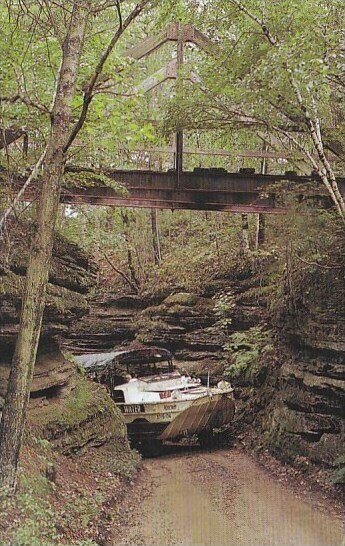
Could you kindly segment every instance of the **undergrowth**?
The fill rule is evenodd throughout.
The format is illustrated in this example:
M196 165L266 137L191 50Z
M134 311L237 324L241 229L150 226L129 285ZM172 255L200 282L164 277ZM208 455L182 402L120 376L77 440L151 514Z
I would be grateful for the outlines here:
M229 342L223 347L228 353L230 365L226 368L225 373L232 379L240 377L244 380L254 383L259 377L262 367L262 359L267 358L273 354L274 348L272 336L272 332L266 329L262 326L256 326L241 332L236 332L230 335Z

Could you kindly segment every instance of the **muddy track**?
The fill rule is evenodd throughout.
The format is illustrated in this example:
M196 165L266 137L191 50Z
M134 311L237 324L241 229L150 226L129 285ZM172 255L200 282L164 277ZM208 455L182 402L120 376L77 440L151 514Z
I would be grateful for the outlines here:
M199 451L178 452L158 458L146 460L144 472L127 508L128 522L123 528L114 529L111 545L116 546L166 546L170 545L191 546L341 546L343 535L340 520L318 510L311 501L304 500L281 484L243 452L235 450Z

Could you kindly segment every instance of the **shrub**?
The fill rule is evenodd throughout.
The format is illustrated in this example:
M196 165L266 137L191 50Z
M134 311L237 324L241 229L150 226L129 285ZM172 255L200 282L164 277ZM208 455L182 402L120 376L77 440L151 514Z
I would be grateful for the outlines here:
M261 326L255 326L246 331L233 333L230 337L229 343L223 347L228 351L231 363L225 371L231 379L240 377L246 381L252 382L259 376L262 369L262 357L267 355L273 352L272 334L270 330L266 330Z

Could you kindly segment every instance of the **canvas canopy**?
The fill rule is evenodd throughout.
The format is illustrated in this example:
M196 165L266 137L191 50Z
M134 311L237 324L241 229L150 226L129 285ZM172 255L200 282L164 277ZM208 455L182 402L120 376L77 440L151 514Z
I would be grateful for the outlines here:
M99 353L80 355L75 357L76 362L84 369L86 373L99 373L107 371L107 369L127 369L129 372L132 368L134 369L139 365L149 364L151 363L165 361L172 362L172 353L166 349L155 347L145 347L145 348L114 351L106 353Z

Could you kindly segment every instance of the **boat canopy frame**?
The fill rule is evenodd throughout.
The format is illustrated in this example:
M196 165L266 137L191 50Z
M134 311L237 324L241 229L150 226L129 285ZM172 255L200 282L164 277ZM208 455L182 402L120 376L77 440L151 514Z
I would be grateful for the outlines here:
M141 372L144 365L155 364L159 362L168 362L168 372L174 371L173 358L172 354L169 350L159 347L154 346L134 349L125 349L113 352L84 355L76 357L77 362L81 365L86 374L95 376L100 379L106 375L126 370L128 374ZM140 370L135 370L136 366Z

